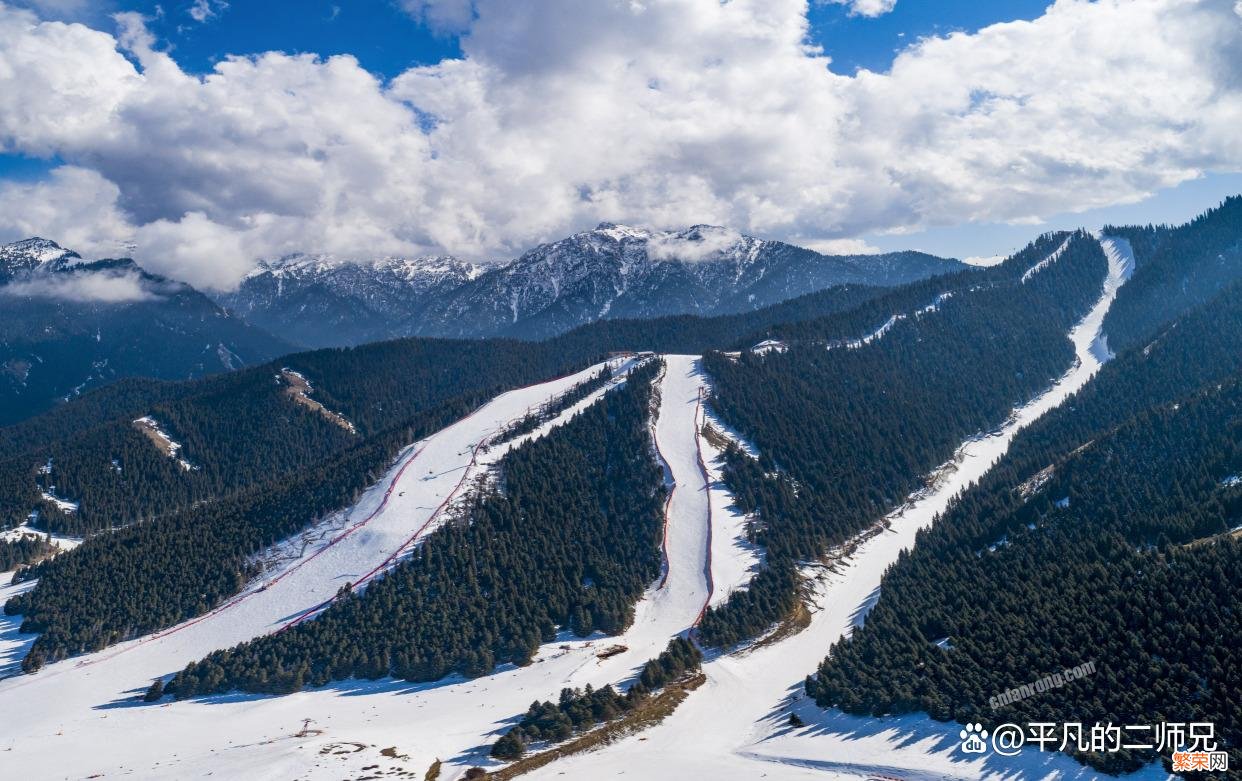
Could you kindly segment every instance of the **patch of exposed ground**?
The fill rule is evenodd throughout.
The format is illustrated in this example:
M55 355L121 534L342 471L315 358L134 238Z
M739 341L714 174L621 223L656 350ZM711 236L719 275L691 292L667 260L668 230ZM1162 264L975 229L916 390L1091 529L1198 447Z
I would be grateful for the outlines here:
M284 382L286 395L296 403L321 416L330 422L348 431L352 434L357 434L354 424L338 413L329 409L319 402L311 397L313 389L309 381L305 376L298 372L284 367L280 373L280 379Z

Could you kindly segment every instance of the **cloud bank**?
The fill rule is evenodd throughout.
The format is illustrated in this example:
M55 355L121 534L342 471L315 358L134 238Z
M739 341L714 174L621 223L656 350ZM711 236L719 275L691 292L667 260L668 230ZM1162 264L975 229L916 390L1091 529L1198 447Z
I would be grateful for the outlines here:
M157 291L151 289L136 271L103 271L89 272L76 272L39 275L0 286L0 296L43 298L70 301L77 303L93 303L116 304L155 300L161 297Z
M865 234L976 221L1014 221L1135 200L1209 171L1242 171L1242 26L1233 0L1058 0L1042 18L920 41L899 55L888 73L833 74L824 53L808 45L805 0L664 0L584 3L573 0L404 0L405 9L447 29L462 30L462 56L380 81L351 57L273 54L223 60L205 77L189 75L156 46L137 15L121 15L117 35L0 5L0 150L65 160L45 182L0 184L0 238L39 233L89 251L122 241L134 243L138 260L154 271L206 287L231 287L257 258L302 250L349 257L446 251L476 259L508 257L532 244L607 220L669 229L703 222L819 247ZM854 0L859 14L892 4Z

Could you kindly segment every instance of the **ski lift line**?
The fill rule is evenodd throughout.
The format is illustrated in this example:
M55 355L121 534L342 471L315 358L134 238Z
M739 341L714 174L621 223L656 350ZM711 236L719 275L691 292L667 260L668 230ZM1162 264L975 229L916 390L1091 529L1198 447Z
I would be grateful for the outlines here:
M491 438L485 437L475 445L471 460L464 470L461 478L454 488L419 528L405 540L382 562L358 579L351 587L351 593L355 592L382 571L386 569L398 558L400 554L420 538L451 502L465 483L473 467L477 465L478 452ZM278 633L297 625L310 618L330 605L337 598L334 596L326 601L307 610L278 629Z
M270 588L370 522L385 508L395 487L409 466L415 462L425 449L425 445L413 454L402 466L394 477L386 490L381 502L367 517L351 526L311 555L305 558L258 589L252 589L237 595L227 602L200 616L160 632L140 638L132 645L117 650L106 656L90 660L79 661L75 666L83 667L109 660L151 641L158 640L184 630L235 607L249 598Z

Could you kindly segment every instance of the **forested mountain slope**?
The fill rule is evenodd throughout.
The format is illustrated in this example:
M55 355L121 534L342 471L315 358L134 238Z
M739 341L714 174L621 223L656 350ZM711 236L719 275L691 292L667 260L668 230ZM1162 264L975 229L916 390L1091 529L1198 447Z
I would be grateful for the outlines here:
M766 565L747 590L735 592L727 603L705 616L701 637L707 644L727 646L763 631L795 605L796 564L845 541L914 490L929 471L946 460L964 437L998 426L1013 408L1041 390L1067 369L1074 355L1065 333L1100 297L1108 265L1098 242L1085 233L1047 235L950 297L932 296L869 325L855 345L842 344L838 333L817 333L814 321L794 327L787 351L731 357L717 353L704 358L715 385L711 403L720 416L760 450L758 461L732 448L725 477L743 509L757 517L750 536L766 548ZM1060 258L1023 281L1026 272L1064 245Z
M93 539L79 551L43 565L37 588L11 609L24 611L27 628L42 632L28 666L94 648L201 613L239 588L247 575L243 559L253 551L295 531L327 511L344 506L379 473L399 447L461 415L497 391L583 365L606 350L648 341L657 349L754 344L759 335L736 337L755 325L765 335L779 319L829 313L816 319L815 334L830 341L850 338L882 321L886 312L903 312L950 292L965 296L971 287L1014 284L1012 277L1057 239L1050 237L1005 270L965 272L881 293L860 287L830 290L759 312L694 322L688 331L682 318L651 322L601 322L545 343L410 340L294 355L263 367L186 385L128 383L105 389L41 418L1 432L11 454L0 466L5 511L15 524L37 503L44 526L87 533L147 518L156 520ZM308 379L313 400L355 426L355 434L293 398L285 367ZM1072 260L1036 277L1035 293L1082 264ZM171 458L135 420L146 417L178 450ZM124 600L108 596L83 602L81 593L114 594L116 582L129 583ZM60 512L54 498L79 504L74 513ZM1010 386L998 386L1009 404L1017 397Z
M1242 279L1242 196L1232 196L1220 205L1182 226L1107 228L1110 232L1128 238L1134 248L1138 269L1134 279L1118 296L1117 305L1108 315L1105 328L1111 346L1117 351L1149 341L1161 328L1183 312L1210 299L1231 283Z
M292 344L233 317L193 288L147 273L128 260L83 261L77 255L45 240L34 239L0 247L0 426L14 423L119 378L137 376L171 379L200 377L258 363L295 349Z
M361 593L339 599L317 618L190 665L173 679L169 689L178 697L238 689L263 692L286 692L352 677L379 678L391 675L413 681L437 680L452 671L474 677L490 672L498 662L527 664L540 643L552 641L562 626L583 637L596 630L615 635L631 621L634 602L659 572L664 488L648 425L656 361L632 372L626 383L551 432L510 452L499 462L500 482L474 495L458 519L429 536L409 559Z
M91 650L198 615L236 592L254 574L247 557L296 532L327 513L349 505L380 476L401 448L463 416L501 390L548 377L564 365L562 356L515 342L432 343L387 343L349 351L307 355L294 365L323 385L322 402L356 421L355 435L291 399L276 383L271 366L252 373L258 391L271 387L271 405L285 404L284 421L303 435L289 444L263 441L261 418L255 420L258 448L225 438L216 454L237 463L250 454L262 461L262 446L289 447L284 463L303 462L280 474L260 470L253 480L136 524L90 538L78 550L38 565L38 587L5 606L8 613L22 613L26 631L42 632L27 657L27 670L73 653ZM248 406L245 395L223 394L223 407L212 407L213 395L190 397L188 409L201 413L202 431L248 433L229 418L231 410ZM96 457L105 458L114 442L106 436L109 427L126 426L125 419L102 427ZM158 493L162 485L155 480L136 483ZM332 438L316 439L311 433L321 428ZM202 458L185 446L186 458ZM359 370L362 365L374 367L373 375ZM247 374L230 377L247 381Z
M1163 328L1149 346L1136 346L1106 366L1078 397L1019 436L1008 456L980 485L967 493L885 577L879 602L853 637L835 647L806 688L820 704L859 713L926 711L937 718L963 721L1152 724L1163 720L1212 722L1230 753L1230 765L1242 762L1238 710L1242 697L1238 601L1242 596L1242 545L1236 537L1242 516L1242 294L1236 284ZM992 710L988 699L1047 674L1093 660L1097 673L1042 695ZM1111 772L1130 771L1156 758L1150 749L1078 755L1081 760ZM1165 302L1152 302L1156 311L1134 312L1128 322L1154 322Z
M472 280L484 271L481 267L449 257L381 258L369 263L350 263L331 256L299 254L261 263L242 280L237 290L217 295L216 301L247 321L310 347L353 345L411 335L402 325L420 314L432 302Z
M23 423L0 430L0 526L15 526L37 509L41 528L83 534L170 512L188 504L267 481L339 453L357 440L394 426L411 415L463 394L471 401L449 403L442 413L447 416L514 384L526 383L583 365L610 350L646 350L693 354L716 348L749 347L770 334L772 324L817 318L820 331L849 335L886 316L885 312L969 283L976 272L969 271L895 289L844 286L813 293L754 312L708 318L680 316L647 320L606 320L587 325L546 343L410 340L295 354L262 367L189 383L161 383L136 379L122 380ZM357 426L358 437L296 404L279 372L284 368L296 370L310 381L312 398ZM157 421L195 469L187 470L159 450L133 421L145 415ZM43 493L78 504L77 512L66 514Z
M5 457L0 462L0 511L12 526L37 507L42 528L82 534L168 514L195 503L262 486L278 486L285 478L366 448L377 437L396 437L440 426L502 390L561 373L584 359L563 355L545 346L503 342L448 343L428 340L374 344L359 348L301 353L270 364L196 382L173 384L134 382L118 384L48 414L0 432ZM354 426L352 431L298 401L281 369L293 369L310 381L309 397ZM135 420L146 416L156 421L168 438L179 445L178 458L169 457ZM79 506L72 514L59 511L42 493L68 499ZM363 470L380 468L383 458Z

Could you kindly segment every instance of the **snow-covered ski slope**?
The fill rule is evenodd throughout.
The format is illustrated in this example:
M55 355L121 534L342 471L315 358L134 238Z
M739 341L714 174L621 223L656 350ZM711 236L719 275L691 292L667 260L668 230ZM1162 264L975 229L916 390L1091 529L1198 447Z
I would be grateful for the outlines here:
M407 449L385 477L343 518L302 535L271 553L275 569L227 608L149 638L50 666L38 674L0 682L0 763L27 778L80 778L102 773L104 777L289 779L359 777L371 764L421 777L436 758L445 761L441 779L455 779L473 764L490 765L489 746L534 699L555 698L562 687L626 682L674 636L690 631L710 595L708 494L699 455L702 377L695 356L667 356L654 432L672 489L667 509L667 577L653 583L637 606L634 624L621 637L562 638L543 647L533 664L523 668L503 667L496 674L475 680L451 678L432 684L351 681L283 697L240 695L151 706L135 701L153 677L169 674L210 651L280 628L386 560L429 520L434 509L460 493L460 487L519 442L541 434L601 397L603 388L532 433L497 448L479 449L478 443L531 408L569 389L599 369L501 396L466 419ZM5 619L0 644L16 629L15 619ZM616 645L628 649L602 660L598 655ZM728 503L718 486L712 500ZM21 648L11 648L10 659L19 661ZM708 461L715 454L702 442Z
M476 459L477 444L537 405L546 402L599 371L599 365L567 377L503 394L467 417L403 451L383 479L366 492L356 506L278 547L267 558L270 569L237 597L204 616L141 639L49 666L38 674L0 680L0 765L21 769L29 777L81 777L104 771L111 775L127 770L143 777L181 777L211 770L218 764L213 755L233 744L280 737L283 725L278 714L286 708L281 701L243 698L224 704L182 703L167 707L130 707L130 695L156 676L168 675L207 653L276 630L329 599L347 582L355 583L411 545L412 538L432 530L440 518L435 511L460 492ZM0 617L0 666L18 663L33 637L16 634L21 617ZM246 777L289 778L279 764L268 772L259 761ZM0 588L0 601L33 586L29 583ZM562 421L582 406L577 405L524 440ZM172 753L199 758L168 766ZM487 454L494 461L514 442ZM325 704L316 715L346 708ZM321 696L323 700L340 701L340 691Z
M877 599L882 574L950 502L953 496L982 477L1003 455L1018 432L1069 397L1092 377L1102 363L1100 328L1105 314L1134 265L1127 243L1103 237L1110 270L1099 301L1069 335L1076 352L1076 364L1042 394L1014 412L1001 429L966 440L951 461L938 470L932 484L886 518L888 528L864 542L834 573L817 567L806 570L815 581L813 615L809 628L781 641L704 662L707 681L660 725L597 751L560 760L531 774L529 778L652 779L708 778L722 781L758 779L848 779L890 777L911 780L997 778L1024 779L1088 779L1098 775L1064 755L1028 751L1015 758L972 759L959 751L958 725L935 722L924 716L866 719L820 709L803 694L803 681L821 661L831 644L850 633ZM789 712L796 711L807 726L795 729L788 725ZM1165 778L1154 766L1137 777Z
M496 766L487 756L490 745L534 699L554 699L562 687L626 682L674 636L690 631L708 600L715 604L746 581L760 554L744 540L744 523L719 480L719 453L697 432L705 417L700 394L705 381L693 356L667 356L653 434L672 489L667 508L666 571L637 604L634 624L620 637L562 638L541 648L533 664L472 680L450 678L431 684L355 680L283 697L239 695L151 706L134 700L154 676L170 674L212 650L279 628L409 548L410 538L434 528L436 513L516 443L538 435L599 398L602 389L528 436L492 449L479 447L491 434L599 369L503 395L466 418L406 450L386 475L354 508L270 552L271 570L233 606L153 637L0 682L0 769L26 779L87 777L296 779L423 776L435 759L443 760L440 779L454 781L471 765ZM961 488L978 479L1007 448L1015 433L1081 387L1109 355L1099 332L1105 312L1132 265L1125 242L1104 239L1111 274L1099 303L1071 334L1079 361L1056 385L1014 414L1002 430L967 441L929 489L889 517L890 528L864 543L834 574L815 570L815 609L811 626L790 638L706 662L707 682L662 724L596 752L554 762L531 777L741 778L863 777L880 774L912 779L985 776L1086 778L1092 775L1064 756L1029 754L1005 764L969 763L956 750L956 727L922 718L860 719L821 711L801 699L801 685L834 640L846 634L876 598L881 573ZM13 618L0 622L0 654L20 660ZM790 731L786 719L795 708L809 726Z

